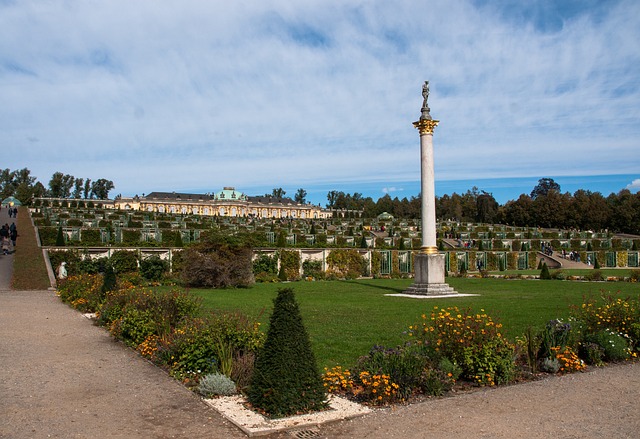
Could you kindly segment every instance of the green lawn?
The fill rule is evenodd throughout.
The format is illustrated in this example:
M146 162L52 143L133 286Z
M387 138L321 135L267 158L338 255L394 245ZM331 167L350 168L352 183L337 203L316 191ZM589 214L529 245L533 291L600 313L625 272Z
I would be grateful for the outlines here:
M248 289L210 290L191 290L203 298L205 306L212 309L229 310L239 310L267 324L278 287L290 287L294 289L320 367L331 367L335 365L351 366L359 356L366 354L373 345L396 346L405 340L404 332L410 324L419 322L423 313L429 314L434 307L470 307L475 310L483 309L489 314L503 323L505 332L512 341L529 326L542 327L549 319L569 317L569 305L582 303L584 297L592 296L599 297L604 291L637 296L640 292L640 286L636 283L622 282L584 282L521 280L448 278L448 283L459 292L478 296L441 299L420 299L384 296L388 294L399 293L411 284L412 280L369 280L310 282L298 282L286 284L258 284Z

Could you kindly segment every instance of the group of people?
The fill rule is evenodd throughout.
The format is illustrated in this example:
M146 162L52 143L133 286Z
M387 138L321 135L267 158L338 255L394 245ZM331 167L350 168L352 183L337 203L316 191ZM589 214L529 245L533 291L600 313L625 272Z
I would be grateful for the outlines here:
M0 241L3 254L6 255L10 254L11 250L15 248L18 235L17 228L13 222L10 227L8 224L3 225L0 231Z
M576 262L581 262L581 260L580 255L578 251L573 251L567 252L563 249L562 253L562 257L565 259L569 259ZM591 265L591 260L589 256L588 261L588 265Z
M550 243L546 242L542 242L541 245L541 251L545 254L549 256L552 256L553 254L553 248Z
M18 211L17 207L9 207L8 210L9 217L17 218Z

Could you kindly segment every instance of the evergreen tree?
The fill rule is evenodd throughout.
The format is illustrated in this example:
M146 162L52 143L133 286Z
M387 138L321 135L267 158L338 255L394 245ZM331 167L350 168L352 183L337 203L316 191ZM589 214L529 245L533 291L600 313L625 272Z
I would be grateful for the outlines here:
M56 246L65 246L65 241L62 226L59 226L57 233L56 240Z
M258 353L248 395L249 402L256 408L275 418L321 410L326 408L324 387L317 366L306 329L305 329L294 293L292 288L278 289L278 295L274 301L274 307L264 346Z
M361 248L365 249L369 247L368 246L365 235L363 234L361 238L360 244L360 248Z
M540 275L540 279L543 280L550 280L551 278L551 276L548 267L546 263L543 263Z
M175 237L174 243L174 247L182 247L184 246L180 231L177 231Z
M594 259L594 269L600 269L600 264L599 264L597 256L595 256Z
M112 291L116 289L117 280L116 279L116 275L112 266L110 263L106 264L102 287L101 288L101 292L103 296L109 291Z
M284 282L288 280L284 264L281 261L280 268L278 274L278 278L279 280Z

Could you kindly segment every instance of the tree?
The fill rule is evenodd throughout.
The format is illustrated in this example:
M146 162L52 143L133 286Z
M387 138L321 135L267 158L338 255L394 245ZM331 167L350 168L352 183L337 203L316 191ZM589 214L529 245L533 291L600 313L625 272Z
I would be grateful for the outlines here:
M533 189L530 195L532 199L536 200L535 199L540 196L547 196L550 192L554 191L560 193L561 189L559 184L558 184L551 178L543 178L539 180L537 185Z
M305 204L306 201L307 191L302 188L299 188L296 193L293 200L300 204Z
M497 216L499 204L495 199L492 194L482 191L482 193L476 197L476 214L475 218L477 222L484 223L494 223Z
M281 288L274 300L274 306L264 346L258 353L248 394L249 403L275 418L321 410L326 407L324 387L318 369L307 331L304 325L292 288Z
M93 182L91 186L91 190L92 196L95 196L95 198L102 200L108 199L108 195L110 191L115 187L112 181L104 179L99 179Z
M15 175L15 171L11 171L10 169L6 168L0 172L0 198L3 199L13 195L15 190L15 181L14 183Z
M89 199L91 195L91 179L86 179L84 183L83 196L84 199Z
M271 197L275 198L280 199L284 198L286 191L282 188L274 188L272 191Z
M73 176L59 172L55 172L49 182L49 195L53 198L68 198L71 193L71 189L76 179Z
M76 178L74 183L74 187L72 196L74 199L78 199L82 197L83 188L84 184L84 179L82 178Z
M328 192L327 196L328 202L326 206L326 207L330 209L334 209L338 198L338 192L334 190L333 190L329 192Z

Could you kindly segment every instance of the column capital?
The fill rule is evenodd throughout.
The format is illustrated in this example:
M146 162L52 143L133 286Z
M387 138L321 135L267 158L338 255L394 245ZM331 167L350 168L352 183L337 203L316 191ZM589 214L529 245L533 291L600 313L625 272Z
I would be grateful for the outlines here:
M439 121L435 120L422 119L418 121L413 123L414 127L418 129L420 134L420 135L425 134L433 134L435 127L438 125Z

